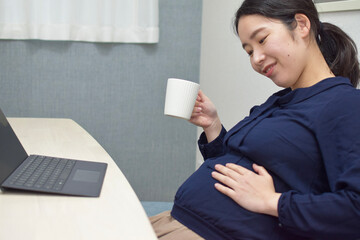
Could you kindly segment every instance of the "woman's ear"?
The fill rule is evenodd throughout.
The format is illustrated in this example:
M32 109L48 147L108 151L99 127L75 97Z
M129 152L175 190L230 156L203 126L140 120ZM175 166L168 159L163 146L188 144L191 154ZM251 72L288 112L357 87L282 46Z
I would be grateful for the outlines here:
M296 14L295 15L295 19L297 23L297 25L296 29L299 33L301 37L305 38L309 37L311 30L311 23L309 19L306 15L298 13Z

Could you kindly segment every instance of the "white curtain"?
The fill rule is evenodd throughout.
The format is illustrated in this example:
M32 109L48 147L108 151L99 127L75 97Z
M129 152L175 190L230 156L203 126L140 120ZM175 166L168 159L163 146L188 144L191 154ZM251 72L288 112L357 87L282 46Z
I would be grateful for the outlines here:
M117 42L140 43L157 43L159 38L158 17L158 0L0 0L0 38L5 39L31 39L54 40L86 41L91 42Z

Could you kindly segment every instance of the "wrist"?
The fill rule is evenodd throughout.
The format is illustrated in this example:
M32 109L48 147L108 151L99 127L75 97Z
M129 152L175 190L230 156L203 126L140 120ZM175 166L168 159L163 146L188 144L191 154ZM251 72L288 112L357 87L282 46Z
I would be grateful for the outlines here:
M209 143L216 139L219 136L222 129L222 126L219 118L217 117L211 125L205 128L202 129L204 130L208 143Z
M275 217L278 217L278 203L281 196L281 193L274 193L274 195L270 198L268 200L266 204L265 205L264 213Z

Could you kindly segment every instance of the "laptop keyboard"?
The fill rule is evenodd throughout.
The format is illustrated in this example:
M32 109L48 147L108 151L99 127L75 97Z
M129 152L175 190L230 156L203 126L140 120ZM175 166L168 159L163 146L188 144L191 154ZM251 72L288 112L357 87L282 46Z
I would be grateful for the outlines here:
M23 168L16 174L10 179L10 184L32 188L39 189L60 191L62 188L66 180L70 176L71 171L75 164L74 160L59 158L50 157L44 156L31 155Z

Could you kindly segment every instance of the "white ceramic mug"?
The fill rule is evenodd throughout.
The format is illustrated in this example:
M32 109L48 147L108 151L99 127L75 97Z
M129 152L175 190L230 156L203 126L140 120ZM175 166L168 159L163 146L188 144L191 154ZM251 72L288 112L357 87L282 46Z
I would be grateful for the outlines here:
M181 118L188 120L190 119L196 100L200 86L198 83L193 82L186 80L173 78L169 78L167 84L165 102L164 114L170 116Z

